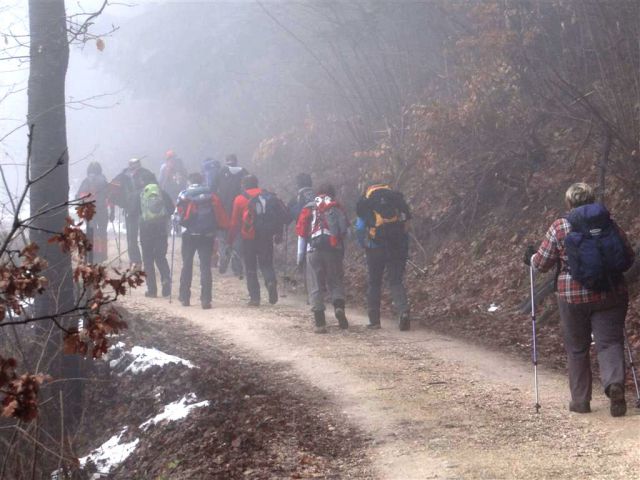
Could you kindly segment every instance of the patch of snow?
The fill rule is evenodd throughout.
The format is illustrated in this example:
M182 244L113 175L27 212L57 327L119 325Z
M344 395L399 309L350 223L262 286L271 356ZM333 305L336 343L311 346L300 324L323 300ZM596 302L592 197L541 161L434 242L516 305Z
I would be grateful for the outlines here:
M500 306L495 304L496 303L491 303L487 311L491 313L496 311L500 309L501 308Z
M143 372L154 366L162 366L173 363L181 364L189 368L195 368L195 366L189 361L176 356L170 355L156 349L137 346L134 346L130 353L133 357L133 361L127 367L124 371L135 374Z
M190 393L178 401L165 406L163 411L154 417L146 421L139 426L144 431L152 425L165 421L172 421L179 420L188 416L193 409L204 407L209 405L209 401L207 400L195 403L196 401L196 394Z
M79 459L81 467L85 467L88 461L92 461L96 466L99 473L106 474L125 460L135 449L140 440L135 439L127 443L120 443L122 436L127 432L126 426L119 434L113 436L99 447L86 456Z

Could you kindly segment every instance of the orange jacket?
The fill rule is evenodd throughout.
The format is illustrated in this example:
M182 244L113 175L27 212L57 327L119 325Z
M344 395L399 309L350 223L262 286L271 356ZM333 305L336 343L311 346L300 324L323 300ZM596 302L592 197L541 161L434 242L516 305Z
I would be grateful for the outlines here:
M232 245L238 233L241 229L243 219L251 198L253 198L262 193L262 189L258 188L252 188L254 189L249 189L239 195L237 195L233 203L233 207L230 222L229 234L227 239L229 245ZM247 239L244 235L243 238Z

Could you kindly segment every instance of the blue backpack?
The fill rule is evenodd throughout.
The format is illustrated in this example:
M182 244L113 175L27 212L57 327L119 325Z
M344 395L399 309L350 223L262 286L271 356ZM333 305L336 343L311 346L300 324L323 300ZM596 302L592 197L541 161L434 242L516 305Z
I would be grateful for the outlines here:
M220 172L221 168L220 162L210 158L208 158L202 162L202 171L205 181L205 185L212 191L214 191L217 185L218 176Z
M569 272L572 278L588 289L599 292L609 291L622 280L624 272L630 268L633 262L632 257L628 254L623 241L607 210L600 202L581 206L572 210L566 218L571 226L571 232L567 235L564 244L568 259Z

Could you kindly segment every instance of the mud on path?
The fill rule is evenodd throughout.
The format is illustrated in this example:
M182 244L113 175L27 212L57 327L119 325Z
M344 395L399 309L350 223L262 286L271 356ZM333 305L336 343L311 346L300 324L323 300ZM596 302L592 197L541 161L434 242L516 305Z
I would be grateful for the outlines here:
M369 331L365 329L366 317L349 311L350 329L342 332L334 325L326 336L313 334L309 310L301 299L289 295L274 306L266 305L258 309L245 307L246 297L244 283L234 278L215 275L214 280L214 304L212 310L202 310L199 306L183 307L175 300L145 298L142 291L135 292L123 305L146 318L180 317L190 324L229 342L227 346L241 354L275 366L285 364L300 385L309 385L326 393L328 406L366 433L370 439L364 454L371 463L373 472L351 471L346 465L342 477L400 479L433 479L635 478L640 470L640 416L632 407L626 417L614 419L609 416L607 401L597 387L590 415L568 413L568 391L565 377L555 372L539 370L542 411L537 415L533 407L532 369L529 363L421 329L400 333L391 321L383 321L383 330ZM195 287L193 301L198 298Z

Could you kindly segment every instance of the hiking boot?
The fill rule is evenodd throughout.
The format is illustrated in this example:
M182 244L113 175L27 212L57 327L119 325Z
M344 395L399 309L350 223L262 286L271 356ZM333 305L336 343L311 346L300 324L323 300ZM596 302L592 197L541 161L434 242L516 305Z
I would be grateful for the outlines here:
M371 311L371 309L368 313L369 320L369 324L367 326L368 329L374 330L379 329L381 328L380 319L380 312L378 311Z
M226 272L228 268L231 259L231 255L226 252L224 252L219 258L218 264L218 268L219 274L224 275Z
M150 298L157 298L157 294L156 293L148 292L149 291L145 292L145 297Z
M589 401L580 401L582 402L575 401L571 401L569 405L569 411L577 413L589 413L591 412L590 403Z
M203 310L207 310L212 308L212 304L209 302L203 302L202 304L202 308Z
M277 285L275 282L271 282L266 285L267 286L268 294L268 300L271 305L275 304L278 302L278 298Z
M624 386L619 383L614 383L609 386L607 394L610 399L610 413L612 417L618 417L626 415L627 407L625 397L625 393Z
M314 317L315 328L314 333L328 333L326 326L326 322L325 313L323 309L318 311L313 311Z
M338 321L340 329L347 329L349 325L348 326L348 321L346 317L345 308L345 304L344 300L338 300L334 302L334 311L335 317Z
M410 330L410 317L409 312L403 312L400 317L399 324L399 330L402 331L406 331Z
M162 284L162 293L161 291L162 297L169 297L171 293L171 284L168 282Z
M251 299L247 302L247 306L252 307L259 307L260 305L260 300L256 299Z
M190 300L186 299L181 299L180 302L183 307L189 307L190 305Z

